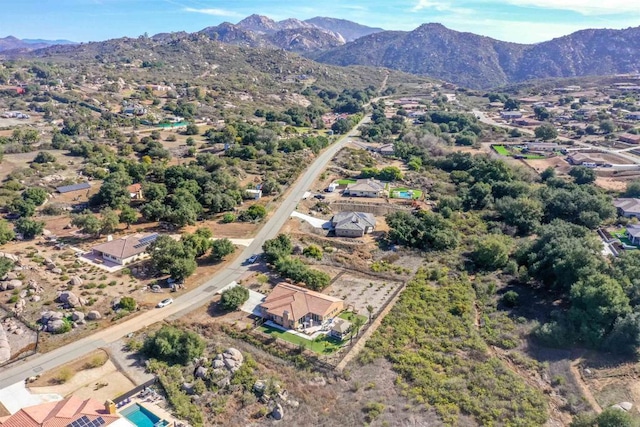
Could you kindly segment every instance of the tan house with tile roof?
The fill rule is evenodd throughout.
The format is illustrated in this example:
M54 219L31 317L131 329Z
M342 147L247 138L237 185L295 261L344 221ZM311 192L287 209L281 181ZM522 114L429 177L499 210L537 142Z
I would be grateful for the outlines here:
M262 317L288 329L296 329L300 327L318 325L336 316L344 310L344 300L326 295L284 282L276 286L260 306Z
M64 400L44 403L24 408L13 414L0 420L0 427L66 427L70 425L99 426L122 427L136 427L131 422L110 410L108 406L93 399L82 399L78 397L72 396Z
M143 258L148 247L159 235L152 232L152 234L137 234L118 239L108 241L93 247L92 252L97 256L105 260L121 265L125 265Z

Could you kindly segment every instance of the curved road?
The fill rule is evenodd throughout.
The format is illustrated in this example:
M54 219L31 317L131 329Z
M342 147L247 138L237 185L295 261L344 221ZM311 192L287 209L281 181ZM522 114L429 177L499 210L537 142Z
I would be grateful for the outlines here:
M328 148L308 167L291 188L277 209L257 233L253 241L228 267L212 276L206 283L176 298L173 304L163 308L151 310L135 317L45 354L37 354L17 362L1 370L0 389L37 374L55 368L85 355L99 348L114 342L129 334L170 317L178 317L209 303L212 297L217 291L230 283L239 279L250 269L242 264L245 259L256 253L260 253L263 242L276 236L289 218L306 191L310 189L317 177L337 152L347 144L349 138L358 134L359 126L370 121L370 115L366 115L349 133L344 135Z

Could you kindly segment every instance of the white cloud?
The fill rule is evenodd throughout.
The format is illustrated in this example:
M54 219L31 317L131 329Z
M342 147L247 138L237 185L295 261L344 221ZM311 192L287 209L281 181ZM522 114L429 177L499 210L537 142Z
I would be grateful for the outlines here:
M467 15L475 12L471 9L453 6L453 1L427 0L418 0L417 2L411 10L413 12L418 12L427 9L434 10L440 12L446 12L458 14L462 14Z
M626 13L631 13L636 15L640 15L640 7L636 0L506 0L505 2L516 6L535 7L547 9L572 11L584 15L596 15L605 14L610 15Z
M182 11L193 13L197 13L209 15L213 16L226 17L237 17L242 16L236 12L223 9L213 8L202 8L198 9L198 8L185 7Z

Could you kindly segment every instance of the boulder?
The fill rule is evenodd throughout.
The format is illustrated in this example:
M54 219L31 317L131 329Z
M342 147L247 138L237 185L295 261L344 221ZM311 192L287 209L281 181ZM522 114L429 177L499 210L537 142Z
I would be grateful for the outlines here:
M207 368L203 367L204 366L198 366L200 367L196 368L194 375L197 378L199 378L203 379L207 377L207 372L208 372Z
M51 318L55 312L51 311L43 311L45 312L41 312L41 316L40 321L42 324L46 324Z
M618 403L619 406L627 412L631 410L633 406L634 405L630 402L624 401L626 402L622 402Z
M34 295L31 297L31 301L34 302L39 302L41 299L42 298L38 295Z
M72 314L72 320L75 321L79 321L84 320L85 315L84 314L84 313L78 311L74 311Z
M28 291L26 290L21 290L19 294L19 298L21 298L22 299L27 297L28 295Z
M64 313L60 312L54 312L51 316L49 320L60 320L64 318Z
M276 420L282 420L284 416L284 413L282 405L278 404L277 404L271 413L271 416Z
M23 284L21 280L14 279L9 281L6 286L7 290L11 290L16 289L22 287Z
M97 320L101 319L102 316L101 315L98 311L92 310L94 311L89 311L86 316L86 319L89 320Z
M9 282L4 281L0 282L0 291L4 291L8 289L7 288L8 283Z
M71 284L73 286L81 286L83 283L83 281L80 277L76 276L75 276L70 279L69 284Z
M243 357L242 353L238 350L234 348L228 348L223 354L223 361L226 368L232 372L236 372L241 366L243 362Z
M80 305L80 301L79 299L73 292L69 291L64 291L65 292L61 292L58 298L59 301L64 304L70 308L72 308L76 307Z
M47 332L55 333L59 332L65 327L65 323L63 320L59 319L57 320L50 320L47 324L46 328Z
M224 361L220 359L221 360L215 359L212 363L213 368L215 369L219 369L224 367Z
M62 274L62 269L58 268L55 268L50 271L53 273L58 274Z
M5 332L4 328L0 325L0 363L5 362L10 359L11 355L11 351L8 339Z
M193 395L194 393L193 388L193 384L185 382L185 383L182 384L181 389L183 391L188 395Z
M8 272L4 277L5 280L13 280L18 279L18 275L16 273L12 272Z
M263 394L266 388L266 384L265 382L261 380L257 380L254 384L253 386L253 390L256 394L261 395Z
M50 258L44 258L45 265L46 264L54 264L54 261Z
M52 270L56 268L57 268L56 264L52 262L48 263L46 263L46 269L48 270Z

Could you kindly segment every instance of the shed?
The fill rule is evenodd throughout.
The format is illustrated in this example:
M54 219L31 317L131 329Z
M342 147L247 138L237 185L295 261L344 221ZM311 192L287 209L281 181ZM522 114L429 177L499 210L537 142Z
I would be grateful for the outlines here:
M62 194L77 191L83 190L91 188L91 186L88 182L85 182L81 183L58 187L57 186L56 191Z

